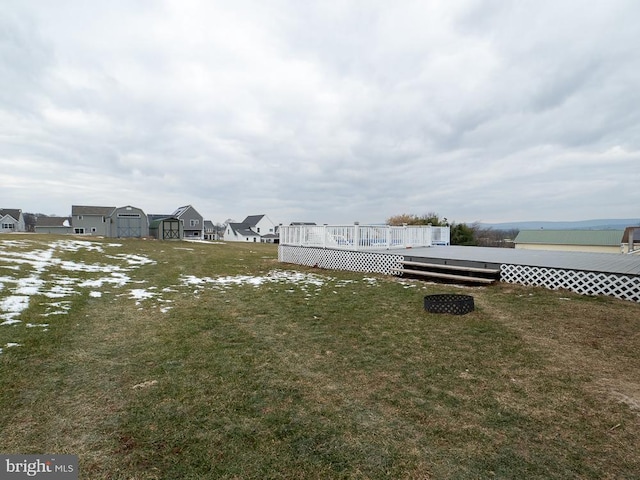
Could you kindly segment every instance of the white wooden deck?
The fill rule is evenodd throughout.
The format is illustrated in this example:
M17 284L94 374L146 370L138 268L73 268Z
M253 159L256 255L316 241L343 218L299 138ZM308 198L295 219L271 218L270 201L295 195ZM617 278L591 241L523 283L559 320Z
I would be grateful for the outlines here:
M584 295L607 295L622 299L640 302L640 257L636 255L599 253L565 252L458 246L443 246L399 249L395 250L379 249L366 251L346 250L288 245L279 245L279 261L331 269L381 273L393 275L402 274L403 266L407 262L417 262L477 268L496 268L500 270L500 282L540 286L552 289L565 289Z

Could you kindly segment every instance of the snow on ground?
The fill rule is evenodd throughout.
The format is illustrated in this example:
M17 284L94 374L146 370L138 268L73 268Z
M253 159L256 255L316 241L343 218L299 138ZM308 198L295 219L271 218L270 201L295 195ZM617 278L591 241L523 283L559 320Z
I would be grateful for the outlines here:
M111 252L122 245L70 239L47 242L31 240L0 240L0 324L0 328L39 328L46 333L56 316L68 314L72 306L72 296L86 293L92 298L100 298L106 295L123 296L134 300L140 309L154 308L163 313L170 312L172 300L164 297L184 293L194 296L207 289L213 289L222 293L228 289L241 287L282 286L285 292L295 292L296 288L305 293L307 299L320 294L321 288L331 288L335 294L337 288L343 288L354 283L361 282L374 287L379 280L373 277L365 277L361 280L338 280L327 275L275 269L263 275L242 275L211 277L181 276L177 285L165 287L160 290L154 286L142 287L138 284L146 282L132 280L130 274L141 266L157 263L146 256ZM68 252L79 252L84 250L102 253L102 263L89 263L61 259L63 252L68 259ZM22 317L35 296L42 309L41 317L47 318L46 323L28 322ZM19 346L16 342L7 342L4 348ZM113 289L122 289L122 293L116 293ZM126 288L135 283L135 288Z
M47 243L29 240L0 240L0 266L5 273L0 277L0 325L15 325L22 322L21 315L29 306L31 298L37 295L58 300L53 302L44 302L45 311L42 316L66 314L71 306L70 300L65 300L87 288L94 290L105 285L121 287L130 282L129 272L142 265L155 262L151 259L138 255L128 255L124 254L106 255L106 251L120 247L121 244L110 243L106 244L82 240L68 240L64 239ZM93 251L105 254L104 258L110 259L109 263L89 263L60 259L62 253L77 252L82 250ZM78 279L78 272L90 274L93 278ZM52 269L65 271L67 275L55 274ZM90 296L96 296L93 291Z

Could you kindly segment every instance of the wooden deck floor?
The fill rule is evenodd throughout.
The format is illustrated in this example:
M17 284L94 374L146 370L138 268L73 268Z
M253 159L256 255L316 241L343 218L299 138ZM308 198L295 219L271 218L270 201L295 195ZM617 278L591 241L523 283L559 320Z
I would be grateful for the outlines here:
M376 252L415 258L445 261L468 262L472 264L478 263L523 265L539 267L634 275L640 276L640 255L635 255L600 253L569 252L479 247L451 246L436 246L430 247L405 249L401 250L380 250Z

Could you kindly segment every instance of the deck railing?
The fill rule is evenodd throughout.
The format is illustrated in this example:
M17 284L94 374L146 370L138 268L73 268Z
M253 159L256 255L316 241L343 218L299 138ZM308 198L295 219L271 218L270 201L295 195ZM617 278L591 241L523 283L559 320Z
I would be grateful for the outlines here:
M280 226L279 232L280 238L280 244L312 247L354 250L397 249L404 248L427 247L434 245L448 245L450 241L450 234L449 227L420 226L363 225L355 224L351 225L302 225Z

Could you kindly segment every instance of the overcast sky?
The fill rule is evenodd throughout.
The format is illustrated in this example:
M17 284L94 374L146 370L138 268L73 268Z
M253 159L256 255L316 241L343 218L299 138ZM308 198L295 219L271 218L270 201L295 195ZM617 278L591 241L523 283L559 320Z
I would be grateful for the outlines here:
M394 214L435 212L456 222L494 222L524 220L579 220L601 218L640 218L640 2L633 0L440 1L160 0L0 0L0 207L60 215L70 215L71 205L136 206L148 213L169 213L188 203L213 223L265 213L275 222L380 223Z

